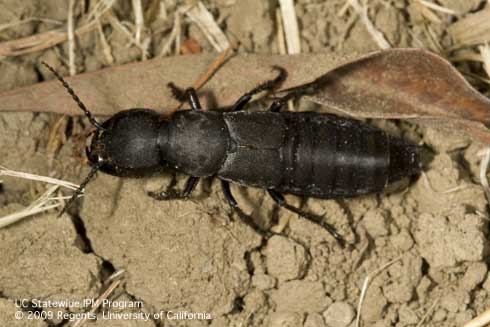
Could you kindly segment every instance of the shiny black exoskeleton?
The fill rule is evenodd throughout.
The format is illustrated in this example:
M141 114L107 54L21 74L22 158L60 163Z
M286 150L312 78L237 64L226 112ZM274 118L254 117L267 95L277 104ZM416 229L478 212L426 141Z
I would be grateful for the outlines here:
M229 182L266 189L278 204L324 227L338 240L343 240L332 226L319 217L289 205L281 193L328 199L342 197L350 197L382 191L388 183L417 174L420 170L417 147L397 138L391 137L383 131L358 121L327 114L308 112L280 112L279 110L291 96L276 99L268 112L249 112L242 110L254 94L272 88L285 78L285 72L277 67L281 72L276 79L266 82L242 96L228 112L202 111L195 89L190 88L183 92L171 83L172 91L178 99L188 101L192 109L175 112L168 121L151 109L132 109L120 112L99 125L65 82L60 79L96 127L87 155L94 168L82 186L99 170L112 175L132 177L145 176L169 167L190 175L183 193L169 192L149 193L154 199L165 200L188 197L201 177L215 176L221 179L225 197L243 221L262 233L261 229L240 210L230 191Z

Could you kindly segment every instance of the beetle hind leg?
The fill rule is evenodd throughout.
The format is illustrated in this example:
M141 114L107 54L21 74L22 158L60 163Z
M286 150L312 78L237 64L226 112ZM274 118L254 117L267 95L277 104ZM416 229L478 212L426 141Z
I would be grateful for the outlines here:
M229 182L221 180L223 193L227 201L230 206L237 214L241 221L253 229L257 233L265 238L270 238L274 233L263 229L252 220L250 216L244 213L238 205L231 192Z
M323 221L322 217L306 212L287 203L287 202L281 193L271 189L269 189L268 192L271 197L279 206L284 208L295 213L304 218L320 226L329 232L343 248L345 246L345 242L344 238L340 235L332 225L324 221Z

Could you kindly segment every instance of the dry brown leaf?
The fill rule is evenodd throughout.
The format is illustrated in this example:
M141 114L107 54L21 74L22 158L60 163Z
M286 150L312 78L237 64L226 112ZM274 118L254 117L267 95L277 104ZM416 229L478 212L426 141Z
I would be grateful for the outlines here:
M414 119L433 126L461 129L483 142L490 143L490 101L472 88L457 71L444 59L427 51L415 49L391 49L372 53L362 56L339 57L322 54L285 56L247 55L236 56L220 69L200 93L204 108L228 107L241 95L261 82L275 76L271 68L275 64L284 67L290 73L284 88L307 83L312 80L311 76L319 76L315 83L304 86L310 100L324 105L325 109L355 117L398 119ZM137 107L153 108L167 114L177 104L165 86L170 80L182 87L188 87L202 73L213 59L212 55L195 55L163 58L106 69L98 72L80 75L67 79L87 106L96 114L111 115L120 110ZM46 111L71 114L81 114L80 110L58 82L54 81L14 90L0 94L0 111Z

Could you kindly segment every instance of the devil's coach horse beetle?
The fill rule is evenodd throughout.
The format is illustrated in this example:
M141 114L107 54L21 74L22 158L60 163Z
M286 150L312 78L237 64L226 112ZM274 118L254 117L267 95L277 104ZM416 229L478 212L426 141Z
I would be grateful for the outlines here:
M281 107L289 100L315 91L319 80L290 89L284 97L275 99L267 112L248 112L243 109L255 94L273 89L285 79L286 71L279 67L273 67L280 72L275 79L267 81L241 96L228 112L203 111L194 87L183 91L170 82L169 86L177 100L188 102L192 109L176 111L168 121L152 109L131 109L119 112L101 124L94 119L90 112L63 78L51 67L43 62L61 82L95 128L90 147L86 150L92 169L60 214L73 202L98 170L115 176L126 177L143 177L169 167L190 175L182 192L148 192L149 196L159 200L186 198L192 193L200 178L214 176L220 178L225 198L241 219L259 233L269 235L251 220L239 207L230 190L229 182L265 189L277 204L323 227L343 245L343 239L332 226L320 217L301 210L287 203L281 193L328 199L342 197L350 197L382 191L388 183L417 174L420 170L417 147L373 127L356 120L312 112L280 112Z

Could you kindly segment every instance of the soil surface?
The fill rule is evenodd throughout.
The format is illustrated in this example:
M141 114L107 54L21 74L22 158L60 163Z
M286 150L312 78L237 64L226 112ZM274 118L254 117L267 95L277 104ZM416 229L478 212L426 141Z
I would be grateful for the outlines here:
M144 179L123 179L101 174L86 187L85 197L58 220L55 212L41 214L0 230L0 246L3 260L0 266L0 326L69 326L76 315L90 308L82 305L49 306L34 310L38 315L45 314L49 319L26 319L37 301L82 300L96 298L107 286L107 278L117 270L124 270L122 282L109 299L122 305L104 306L104 314L128 313L132 318L104 318L99 310L98 319L86 322L87 326L270 326L339 327L354 326L363 283L368 274L384 267L382 271L372 276L361 311L362 326L417 326L424 319L423 326L460 326L490 307L490 292L487 200L479 179L480 152L484 146L455 131L446 132L398 121L368 121L390 133L423 146L424 173L405 188L353 199L328 200L308 199L287 196L288 201L321 216L335 226L351 245L342 249L326 231L288 211L278 208L263 190L231 186L239 205L259 224L282 232L266 240L240 221L227 205L217 180L203 180L188 201L156 201L145 195L172 182L171 173ZM71 118L62 126L66 140L52 151L54 141L49 136L60 116L34 113L1 113L0 121L0 165L20 171L61 178L80 183L89 172L89 167L82 162L83 136L89 126L85 119ZM295 6L299 21L302 51L317 53L363 53L379 48L351 7L341 16L344 1L297 0ZM229 38L240 42L239 52L277 53L276 1L250 0L203 1ZM369 1L369 17L393 47L432 47L422 17L411 1ZM0 4L0 25L32 17L37 19L6 29L0 29L0 41L11 40L43 32L58 27L53 21L66 22L68 0L26 1L3 0ZM76 59L77 72L91 71L110 66L141 60L141 50L129 42L126 33L103 20L103 32L111 51L112 63L104 51L99 32L94 31L77 38ZM62 75L68 74L67 43L46 50L0 61L0 90L8 90L54 77L39 64L49 60ZM143 1L146 21L143 37L151 41L148 51L148 58L157 56L170 36L179 1L149 1ZM0 217L28 205L46 189L46 185L2 176L0 195ZM452 44L445 30L451 23L483 8L485 1L444 0L438 3L458 11L457 17L439 13L440 23L427 22L442 46ZM196 25L183 18L182 40L194 39L204 52L213 52L212 47ZM118 1L113 8L114 15L131 30L134 16L130 1ZM178 312L202 313L205 319L184 319ZM78 3L73 13L78 20L88 11ZM301 101L297 109L327 110ZM177 174L177 189L183 186L186 177ZM14 319L19 311L25 315L22 319ZM252 109L264 109L260 101Z

